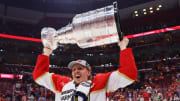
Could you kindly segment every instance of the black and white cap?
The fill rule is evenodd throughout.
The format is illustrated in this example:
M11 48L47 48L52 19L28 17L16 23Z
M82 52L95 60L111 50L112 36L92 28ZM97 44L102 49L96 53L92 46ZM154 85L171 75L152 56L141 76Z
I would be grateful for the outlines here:
M71 69L72 69L73 65L78 64L82 65L86 67L87 67L88 70L91 70L91 68L89 64L88 64L86 60L75 60L77 61L72 61L68 64L68 68Z

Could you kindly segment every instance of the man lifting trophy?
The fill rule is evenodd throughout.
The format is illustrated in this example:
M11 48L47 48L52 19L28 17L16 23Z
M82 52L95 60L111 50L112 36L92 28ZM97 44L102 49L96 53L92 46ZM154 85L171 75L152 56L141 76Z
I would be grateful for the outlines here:
M47 88L55 93L55 101L107 101L107 98L110 93L120 88L123 88L131 84L136 80L137 76L137 69L135 63L133 54L131 48L127 48L129 41L126 37L122 37L122 34L120 30L120 25L118 15L117 3L113 3L115 4L109 6L84 13L78 14L73 18L72 23L56 31L54 28L49 28L47 27L42 29L41 34L42 42L44 47L43 50L43 54L39 55L37 61L35 68L33 72L33 78L38 84ZM92 78L91 72L92 70L90 64L85 60L81 60L81 59L70 62L67 67L72 71L72 78L52 73L49 72L49 57L52 53L58 46L57 42L61 44L61 43L66 44L66 43L77 44L81 48L85 48L98 46L106 44L117 43L120 49L120 56L119 61L120 67L115 71L111 71L107 73L100 73L93 77ZM118 35L120 36L118 39Z

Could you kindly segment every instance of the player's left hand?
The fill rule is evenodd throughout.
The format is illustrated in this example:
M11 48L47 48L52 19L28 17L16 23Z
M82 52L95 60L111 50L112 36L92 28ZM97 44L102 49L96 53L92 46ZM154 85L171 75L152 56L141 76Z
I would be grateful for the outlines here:
M119 46L121 51L127 48L129 41L129 39L125 37L124 36L122 41L118 41L118 46Z

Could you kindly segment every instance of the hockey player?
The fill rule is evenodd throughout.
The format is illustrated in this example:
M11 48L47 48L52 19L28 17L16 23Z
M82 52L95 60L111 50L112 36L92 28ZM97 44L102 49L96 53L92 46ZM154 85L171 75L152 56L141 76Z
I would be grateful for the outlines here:
M120 62L119 60L120 67L115 71L110 72L106 73L100 73L93 77L91 75L91 66L84 60L79 60L70 62L68 66L72 71L72 80L68 77L52 73L49 73L49 57L52 52L52 48L45 46L43 49L43 54L38 56L37 62L35 68L33 72L33 77L36 83L45 87L49 89L55 93L55 101L106 101L107 99L108 94L118 89L119 88L123 88L131 84L136 80L137 76L137 71L134 59L131 48L127 48L129 41L125 36L123 40L118 42L121 51L120 52Z

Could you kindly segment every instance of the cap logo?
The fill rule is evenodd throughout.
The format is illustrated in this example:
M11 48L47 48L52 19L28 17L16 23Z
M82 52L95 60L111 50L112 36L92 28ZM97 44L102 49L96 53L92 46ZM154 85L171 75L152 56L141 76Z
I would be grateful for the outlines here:
M82 62L82 60L77 60L77 62Z

